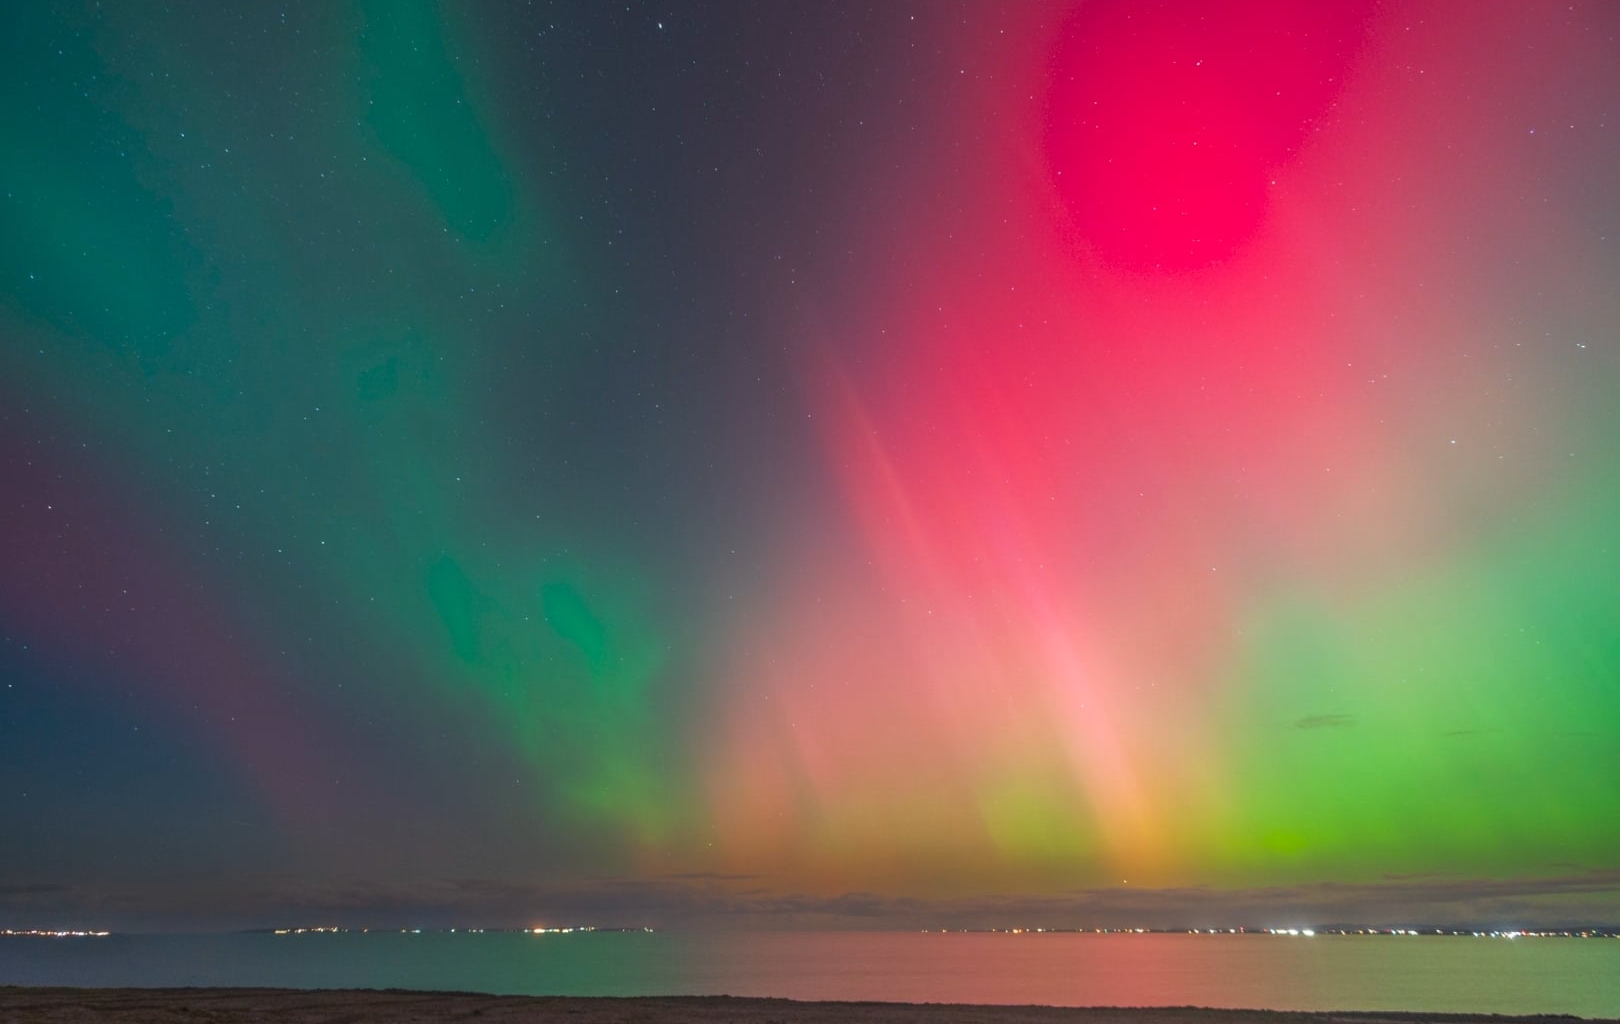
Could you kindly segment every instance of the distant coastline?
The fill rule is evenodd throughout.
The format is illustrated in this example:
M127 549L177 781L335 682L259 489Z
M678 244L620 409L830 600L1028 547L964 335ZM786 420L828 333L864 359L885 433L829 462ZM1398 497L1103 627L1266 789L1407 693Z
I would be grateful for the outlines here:
M1071 927L1006 927L890 929L886 931L922 934L986 934L1024 935L1043 934L1122 935L1137 934L1174 935L1250 935L1288 937L1351 936L1420 937L1430 936L1506 939L1533 938L1620 939L1620 925L1596 925L1556 928L1433 926L1387 926L1334 924L1311 927L1274 927L1252 926L1212 928ZM239 929L228 934L290 936L340 934L522 934L545 935L662 933L669 930L645 926L441 927L352 927L326 924L275 926ZM102 929L2 928L0 937L81 938L149 934Z

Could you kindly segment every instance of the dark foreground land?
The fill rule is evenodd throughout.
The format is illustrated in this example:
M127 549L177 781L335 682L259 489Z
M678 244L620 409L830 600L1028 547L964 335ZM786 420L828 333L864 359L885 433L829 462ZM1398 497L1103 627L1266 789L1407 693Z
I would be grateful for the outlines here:
M580 998L568 997L523 997L399 991L307 991L268 989L86 989L0 986L0 1022L26 1024L199 1024L422 1024L465 1021L480 1024L779 1024L1252 1024L1441 1024L1575 1021L1579 1018L1397 1013L1305 1013L1187 1008L1132 1009L799 1001L724 997Z

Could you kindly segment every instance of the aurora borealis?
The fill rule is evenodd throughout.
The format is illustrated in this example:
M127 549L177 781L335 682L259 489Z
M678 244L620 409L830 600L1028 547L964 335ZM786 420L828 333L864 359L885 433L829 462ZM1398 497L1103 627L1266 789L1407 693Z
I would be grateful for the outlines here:
M503 4L368 0L284 5L17 3L4 9L0 167L0 927L258 925L316 912L338 923L761 920L813 925L971 923L1013 906L1032 923L1206 923L1289 912L1613 923L1620 902L1620 10L1609 4L1287 3Z

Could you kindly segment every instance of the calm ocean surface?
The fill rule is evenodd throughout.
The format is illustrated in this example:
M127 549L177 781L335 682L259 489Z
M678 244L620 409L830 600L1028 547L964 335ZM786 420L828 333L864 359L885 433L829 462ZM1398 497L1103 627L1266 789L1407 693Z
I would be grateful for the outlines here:
M1352 1009L1574 1014L1591 1017L1620 1017L1620 939L1591 939L1321 936L1307 939L1252 935L797 933L742 934L610 933L558 935L373 933L369 934L138 936L68 939L0 937L0 983L107 986L232 985L236 986L400 988L567 995L725 994L816 999L1086 1005L1193 1005L1282 1009Z

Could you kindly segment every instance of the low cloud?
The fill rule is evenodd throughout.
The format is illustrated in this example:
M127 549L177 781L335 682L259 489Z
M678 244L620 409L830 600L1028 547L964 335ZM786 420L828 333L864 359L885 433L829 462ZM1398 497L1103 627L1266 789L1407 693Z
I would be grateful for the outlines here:
M1341 728L1355 726L1356 720L1352 714L1318 714L1302 717L1295 722L1293 728L1300 729Z
M33 897L60 894L68 891L68 887L60 884L50 883L27 883L23 884L0 885L0 902L20 901Z
M492 878L450 878L409 882L356 879L305 880L270 876L182 887L107 890L44 884L11 885L0 890L0 906L11 908L19 926L162 930L335 924L350 927L507 927L589 925L605 927L904 930L924 928L1279 927L1355 924L1378 926L1549 927L1620 922L1620 868L1567 871L1549 876L1497 879L1431 874L1393 875L1365 883L1323 882L1238 889L1211 886L1082 888L1053 894L994 894L938 900L861 891L827 895L777 889L747 875L697 873L646 879L594 879L568 883L538 883Z

